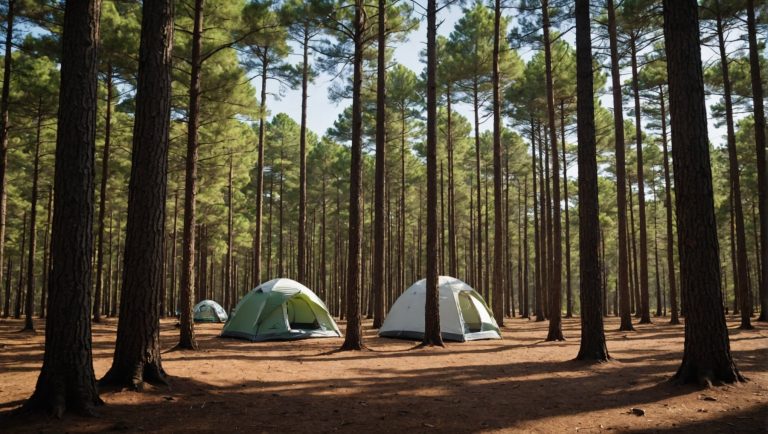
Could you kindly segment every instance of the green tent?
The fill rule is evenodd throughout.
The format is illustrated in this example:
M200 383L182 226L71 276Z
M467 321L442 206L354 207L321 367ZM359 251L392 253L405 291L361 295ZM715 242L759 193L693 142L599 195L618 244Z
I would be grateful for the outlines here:
M221 336L239 338L255 341L278 340L288 340L318 337L340 337L341 333L322 300L312 291L294 280L283 278L277 278L262 284L245 295L237 305L223 328Z
M193 318L195 322L225 322L228 318L226 311L216 302L212 300L203 300L195 305L193 308Z

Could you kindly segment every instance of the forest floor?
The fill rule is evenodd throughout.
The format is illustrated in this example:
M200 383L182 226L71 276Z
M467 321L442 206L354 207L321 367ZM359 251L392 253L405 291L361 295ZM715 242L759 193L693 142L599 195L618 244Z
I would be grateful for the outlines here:
M573 361L579 347L579 319L564 320L565 342L544 342L548 323L507 318L502 340L447 344L446 348L415 349L415 342L374 337L376 332L366 327L367 352L335 352L342 339L318 339L290 342L253 343L217 337L221 324L196 325L200 351L165 352L162 365L170 376L171 387L150 387L142 393L127 391L102 391L104 403L96 419L67 415L61 421L34 415L7 417L32 393L41 363L44 337L43 324L37 320L38 334L20 334L21 320L0 320L0 432L336 432L494 432L511 431L545 433L574 432L716 432L731 433L768 432L768 325L758 322L752 331L740 331L735 318L728 318L732 350L737 365L750 381L743 384L702 389L668 383L682 359L683 326L669 326L661 317L653 325L636 325L637 332L619 332L617 319L609 318L605 326L612 362L589 366ZM110 367L117 321L109 319L94 326L94 367L98 379ZM175 320L162 320L162 348L166 351L176 343ZM631 408L642 409L644 416L632 415Z

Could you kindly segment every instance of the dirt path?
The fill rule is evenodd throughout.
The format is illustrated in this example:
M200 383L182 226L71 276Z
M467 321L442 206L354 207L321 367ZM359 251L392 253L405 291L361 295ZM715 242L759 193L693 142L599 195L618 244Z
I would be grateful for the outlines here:
M163 365L172 378L172 388L151 388L143 393L113 391L101 394L107 405L99 410L102 417L93 419L66 415L62 422L38 417L0 418L0 432L146 432L402 432L595 432L609 430L616 432L768 432L768 327L760 322L753 331L738 331L736 321L729 321L732 347L737 365L751 381L743 385L720 387L709 390L673 386L664 381L674 373L682 354L683 327L660 324L638 325L635 333L617 332L618 322L612 318L606 323L609 350L615 361L590 367L573 361L578 349L579 320L564 320L565 343L543 342L547 324L513 318L504 329L504 340L448 344L446 349L413 349L414 342L378 338L367 329L368 345L375 351L330 353L341 345L341 339L320 339L292 342L253 343L216 337L222 325L207 324L196 327L202 351L164 353ZM0 320L0 412L7 412L21 404L33 391L42 357L43 335L18 334L22 321ZM97 378L105 374L111 361L116 322L109 320L94 327L94 361ZM164 350L174 345L177 333L171 320L163 321L162 341ZM629 414L630 408L643 409L644 417Z

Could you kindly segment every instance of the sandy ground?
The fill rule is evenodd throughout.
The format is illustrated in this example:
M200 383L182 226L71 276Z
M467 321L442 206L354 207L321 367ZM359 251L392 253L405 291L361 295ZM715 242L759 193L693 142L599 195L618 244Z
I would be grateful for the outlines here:
M66 415L61 421L45 416L7 416L32 393L42 358L43 334L18 334L23 322L0 319L0 432L337 432L584 432L768 432L768 325L758 322L755 331L740 331L734 319L729 320L732 350L738 367L750 379L748 383L705 390L672 385L666 381L675 371L682 355L683 326L670 326L660 318L652 325L639 325L636 332L617 332L618 323L613 317L606 323L609 350L615 361L598 365L587 365L572 361L578 350L579 320L564 320L565 342L544 342L547 323L516 319L507 320L503 340L448 344L445 349L414 349L415 342L379 338L366 327L368 351L335 353L342 339L319 339L291 342L254 343L217 337L221 324L207 324L196 327L201 352L164 352L162 361L171 381L171 387L150 387L145 392L113 391L101 393L106 405L100 408L98 419ZM94 362L97 378L102 376L110 365L117 322L110 319L94 327ZM175 344L177 333L172 320L162 321L162 346L165 351ZM630 408L643 409L644 416L631 415Z

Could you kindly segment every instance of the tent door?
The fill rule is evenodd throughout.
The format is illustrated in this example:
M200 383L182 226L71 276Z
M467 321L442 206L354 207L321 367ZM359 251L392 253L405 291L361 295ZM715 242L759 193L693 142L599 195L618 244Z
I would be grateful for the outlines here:
M464 333L474 333L482 331L482 324L481 317L474 304L471 299L471 297L468 292L462 291L458 295L461 312L464 323Z
M321 328L316 316L307 301L300 297L293 297L286 302L288 320L290 329L309 330L316 330Z

